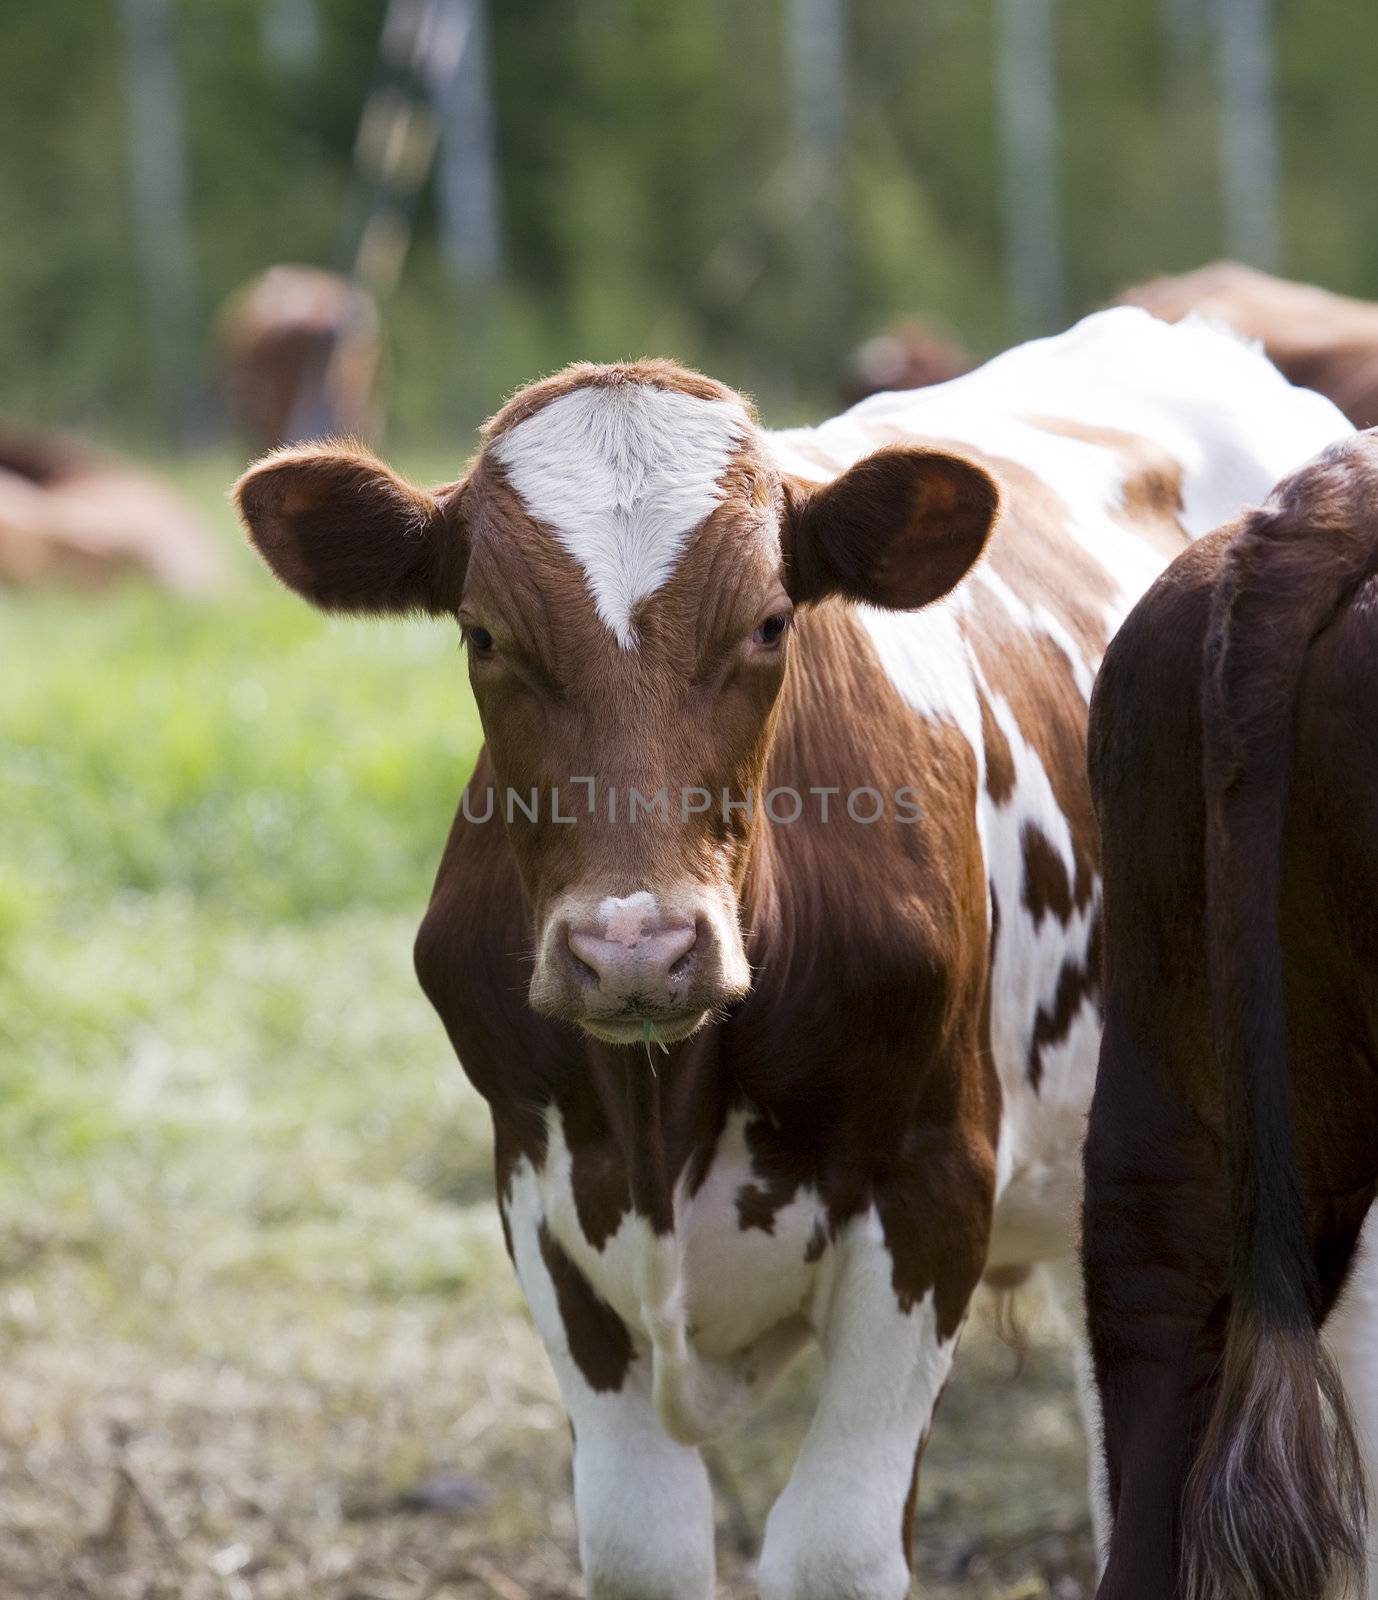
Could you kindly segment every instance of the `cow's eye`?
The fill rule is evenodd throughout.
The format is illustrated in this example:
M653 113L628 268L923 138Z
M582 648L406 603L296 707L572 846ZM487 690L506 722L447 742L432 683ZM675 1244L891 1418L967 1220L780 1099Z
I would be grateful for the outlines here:
M494 638L488 630L476 625L464 625L463 633L472 654L478 657L485 657L491 655L494 649Z
M777 648L789 627L792 619L791 612L783 611L767 617L756 628L753 635L753 642L759 647L767 649Z

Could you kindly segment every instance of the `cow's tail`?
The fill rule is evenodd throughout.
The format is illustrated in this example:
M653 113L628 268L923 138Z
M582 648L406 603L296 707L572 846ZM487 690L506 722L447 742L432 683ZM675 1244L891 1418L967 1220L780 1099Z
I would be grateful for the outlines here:
M1232 1183L1230 1300L1219 1386L1188 1483L1183 1518L1184 1581L1189 1600L1329 1600L1357 1583L1363 1560L1365 1493L1361 1458L1340 1381L1317 1335L1319 1304L1317 1276L1293 1138L1285 1031L1280 913L1281 853L1299 683L1310 644L1366 576L1378 570L1378 450L1369 436L1347 441L1280 485L1266 508L1249 516L1229 547L1213 598L1203 664L1203 773L1206 827L1207 955L1215 1046L1221 1079Z

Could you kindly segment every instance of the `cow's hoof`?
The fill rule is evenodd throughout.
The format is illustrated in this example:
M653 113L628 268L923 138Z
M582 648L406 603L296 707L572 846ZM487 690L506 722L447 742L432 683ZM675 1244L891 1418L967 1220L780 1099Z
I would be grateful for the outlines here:
M840 1504L810 1509L789 1503L787 1491L770 1515L758 1576L761 1600L905 1600L911 1589L911 1573L902 1553L898 1525L893 1530L893 1537L883 1537L883 1529L866 1527L866 1518L850 1516Z

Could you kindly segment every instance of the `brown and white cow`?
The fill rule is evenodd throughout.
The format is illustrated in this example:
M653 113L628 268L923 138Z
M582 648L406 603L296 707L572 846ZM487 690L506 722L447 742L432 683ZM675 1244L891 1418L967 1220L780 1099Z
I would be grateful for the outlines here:
M1220 261L1183 275L1156 279L1120 294L1119 303L1139 306L1170 322L1194 313L1225 324L1263 344L1266 353L1290 381L1327 395L1358 427L1378 426L1378 303L1343 296L1313 285L1288 281L1236 262Z
M1086 1149L1085 1254L1088 1312L1104 1414L1114 1532L1101 1600L1327 1600L1363 1561L1363 1464L1378 1459L1378 1301L1372 1260L1354 1270L1356 1243L1378 1186L1378 727L1378 433L1347 438L1280 485L1265 506L1190 548L1147 593L1113 642L1097 685L1091 721L1091 767L1105 857L1106 1027ZM1370 1551L1362 1594L1378 1595L1378 1553Z
M455 822L416 949L419 976L494 1118L498 1197L513 1259L574 1424L575 1504L590 1594L703 1600L713 1589L711 1490L697 1446L740 1416L808 1337L823 1346L822 1391L790 1483L769 1516L759 1575L766 1600L904 1595L919 1453L974 1290L986 1270L1065 1265L1074 1254L1081 1131L1099 1044L1097 844L1084 758L1087 699L1104 645L1132 603L1172 555L1345 426L1337 413L1228 336L1115 310L940 388L877 397L815 429L770 435L731 389L664 362L575 367L520 392L487 427L479 457L461 482L421 491L359 451L328 446L270 456L240 483L239 500L255 544L286 583L331 610L458 614L487 742Z

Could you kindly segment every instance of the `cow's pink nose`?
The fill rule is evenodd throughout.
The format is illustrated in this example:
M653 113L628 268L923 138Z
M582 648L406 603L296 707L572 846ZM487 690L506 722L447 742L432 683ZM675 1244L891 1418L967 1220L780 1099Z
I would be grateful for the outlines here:
M679 921L655 926L642 926L629 935L622 929L586 924L568 929L568 948L578 963L591 975L602 995L630 1000L641 999L653 1004L671 1004L692 963L687 959L697 943L698 933L694 922ZM610 931L624 936L608 937Z

